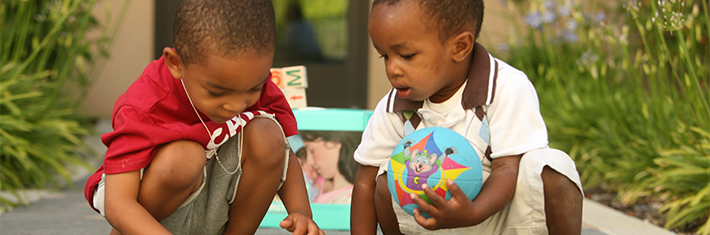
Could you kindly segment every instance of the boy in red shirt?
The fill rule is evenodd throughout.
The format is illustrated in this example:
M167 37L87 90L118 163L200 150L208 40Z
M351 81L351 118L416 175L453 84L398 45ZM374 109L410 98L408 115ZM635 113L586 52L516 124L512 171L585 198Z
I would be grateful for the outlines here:
M163 56L149 65L142 74L115 103L112 124L114 131L101 136L108 149L103 164L86 184L85 195L92 207L104 216L113 227L112 234L254 234L274 197L278 193L290 215L279 224L294 234L323 234L313 221L302 174L297 159L289 157L292 153L285 137L297 134L295 118L282 93L271 81L270 74L275 44L274 10L270 0L246 0L242 1L214 0L207 1L186 0L178 2L173 33L173 48L165 48Z

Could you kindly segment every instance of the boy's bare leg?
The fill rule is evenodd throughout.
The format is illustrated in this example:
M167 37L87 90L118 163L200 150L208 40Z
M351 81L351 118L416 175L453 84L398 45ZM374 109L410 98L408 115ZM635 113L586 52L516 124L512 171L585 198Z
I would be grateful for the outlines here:
M359 165L356 175L356 178L353 186L351 208L351 216L350 225L352 234L365 235L373 235L377 234L377 224L378 224L375 200L377 180L375 180L379 167L363 165Z
M150 164L145 170L143 176L138 197L138 201L156 220L160 221L166 218L176 211L179 206L188 198L191 193L199 189L202 181L203 171L205 164L205 155L204 148L197 142L186 140L179 140L164 145L160 147Z
M583 196L577 186L565 176L561 174L549 167L545 166L541 175L542 176L545 198L545 211L548 230L550 235L562 234L569 235L581 234L582 218L582 208Z
M229 220L224 234L254 234L267 211L277 192L283 169L286 144L284 138L278 125L271 120L264 118L256 118L244 127L243 134L242 175L238 185L236 198L230 207Z
M388 187L387 176L386 174L378 175L375 193L375 201L377 217L383 234L389 235L392 234L402 234L399 229L397 218L394 211L393 207L391 194Z
M190 194L198 189L202 181L205 159L204 150L200 144L192 141L181 140L165 144L160 146L150 164L145 170L137 192L137 202L157 221L163 220L172 214L179 206ZM110 234L114 235L118 235L121 233L114 228Z
M387 235L392 234L401 234L401 231L399 229L397 218L394 211L393 207L391 194L388 187L387 176L386 174L378 176L376 187L375 196L376 211L378 219L382 232Z

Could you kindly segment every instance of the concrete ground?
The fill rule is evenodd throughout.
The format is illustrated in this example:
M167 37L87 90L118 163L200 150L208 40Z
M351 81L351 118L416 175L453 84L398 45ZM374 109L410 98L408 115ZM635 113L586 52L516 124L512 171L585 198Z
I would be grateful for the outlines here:
M19 207L0 215L0 234L5 235L80 235L109 234L111 227L104 218L91 209L83 196L83 181L78 179L76 185L72 188L54 192L39 192L43 199L35 202L25 207ZM634 235L638 234L649 235L664 235L673 233L590 200L585 200L583 216L583 235ZM289 234L286 230L271 228L260 228L256 234L263 235L274 235ZM326 234L342 235L349 234L349 231L327 230Z

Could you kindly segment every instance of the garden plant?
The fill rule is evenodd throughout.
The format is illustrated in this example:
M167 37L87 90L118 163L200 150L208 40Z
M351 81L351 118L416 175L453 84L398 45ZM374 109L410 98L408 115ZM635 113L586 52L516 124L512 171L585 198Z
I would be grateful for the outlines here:
M577 163L585 189L600 188L617 193L617 201L623 204L648 203L655 206L660 217L656 223L665 228L684 233L710 234L710 44L710 25L708 0L643 0L586 2L579 0L549 1L506 1L510 11L500 13L520 16L508 42L499 46L496 55L528 74L538 90L543 115L547 123L552 146L568 151Z
M128 0L113 20L108 9L104 23L99 23L93 14L93 9L99 5L97 0L3 0L0 6L0 163L0 191L10 193L0 197L1 208L24 203L21 189L34 188L53 188L71 181L72 167L89 167L80 151L89 151L81 137L93 132L93 126L76 112L88 89L97 70L97 62L108 56L112 36L116 33Z

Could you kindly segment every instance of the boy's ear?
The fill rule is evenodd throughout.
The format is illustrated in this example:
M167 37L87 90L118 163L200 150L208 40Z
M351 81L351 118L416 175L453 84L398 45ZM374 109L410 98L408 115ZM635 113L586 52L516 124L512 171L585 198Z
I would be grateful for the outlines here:
M453 36L452 38L453 48L452 54L453 52L453 58L455 62L460 62L466 59L467 56L472 52L475 42L475 37L470 31L465 31Z
M169 47L165 47L163 51L163 55L165 62L166 65L175 79L182 79L182 72L184 68L184 65L181 60L179 56L175 50Z

